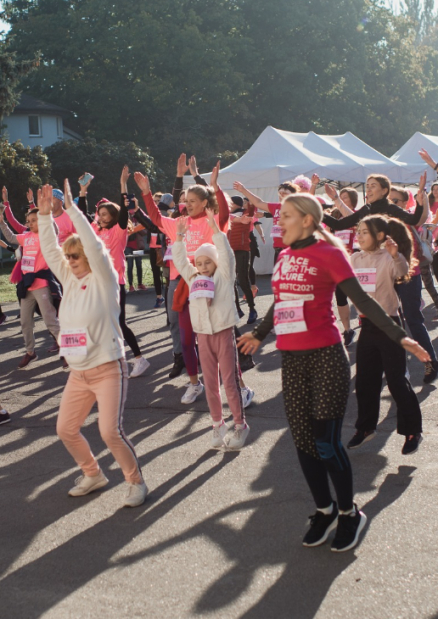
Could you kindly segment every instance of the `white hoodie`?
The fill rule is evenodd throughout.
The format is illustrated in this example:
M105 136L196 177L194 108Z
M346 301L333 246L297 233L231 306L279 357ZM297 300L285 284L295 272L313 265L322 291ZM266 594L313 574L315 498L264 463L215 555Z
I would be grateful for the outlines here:
M213 235L212 240L218 251L219 258L217 268L213 276L215 287L215 294L209 307L206 298L193 299L189 303L190 316L194 332L202 334L214 334L236 325L239 320L235 303L234 292L235 268L235 257L225 234L220 231ZM190 287L195 276L199 274L197 269L191 264L188 258L184 242L175 242L172 247L172 255L175 267Z

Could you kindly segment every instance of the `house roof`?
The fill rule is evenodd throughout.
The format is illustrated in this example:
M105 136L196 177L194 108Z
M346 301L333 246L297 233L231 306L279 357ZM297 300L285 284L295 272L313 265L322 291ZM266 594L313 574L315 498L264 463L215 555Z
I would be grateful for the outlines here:
M22 93L19 102L15 108L13 113L27 113L31 112L41 114L59 115L65 118L71 117L72 113L68 110L54 104L45 102L35 98L27 94Z

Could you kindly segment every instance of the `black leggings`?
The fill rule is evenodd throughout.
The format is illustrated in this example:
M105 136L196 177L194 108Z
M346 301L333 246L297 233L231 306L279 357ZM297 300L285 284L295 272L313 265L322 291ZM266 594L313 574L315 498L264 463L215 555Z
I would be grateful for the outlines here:
M119 322L122 332L124 338L128 344L132 351L135 357L141 356L140 348L139 347L135 336L131 329L126 325L126 315L125 311L126 299L126 291L124 285L120 284L119 286L120 292L120 310Z
M249 277L249 264L250 252L243 250L237 250L233 253L235 254L236 268L236 272L237 280L239 284L245 295L248 305L250 309L254 309L254 300Z
M161 296L162 294L161 268L161 267L157 266L157 252L156 248L150 248L149 251L150 263L152 272L155 291L157 296Z
M353 490L351 466L346 452L341 442L341 430L349 393L350 365L341 343L332 346L306 351L303 355L282 351L282 383L285 409L302 470L318 508L328 507L332 501L328 481L328 475L332 479L340 510L347 511L353 507Z

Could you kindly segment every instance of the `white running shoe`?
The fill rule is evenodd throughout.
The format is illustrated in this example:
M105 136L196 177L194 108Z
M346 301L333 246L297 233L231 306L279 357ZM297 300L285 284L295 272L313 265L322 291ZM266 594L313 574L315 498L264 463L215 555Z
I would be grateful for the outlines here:
M220 425L216 426L214 424L211 439L211 447L214 449L219 449L222 447L226 446L224 439L227 433L229 428L227 424L223 420Z
M98 476L90 476L82 475L78 477L75 481L75 486L69 490L68 494L75 497L79 496L83 496L103 487L110 482L100 469Z
M255 393L252 389L248 387L243 387L245 388L241 388L241 392L243 403L243 408L246 409L251 403L255 394Z
M247 423L235 425L233 434L226 444L229 449L236 450L241 449L244 445L250 429Z
M185 393L181 399L181 403L186 404L194 403L198 396L202 394L204 390L204 386L201 381L198 381L198 384L194 385L190 383Z
M129 378L134 378L139 376L144 372L150 367L150 363L143 357L139 357L134 360L134 366Z
M128 490L125 498L124 507L136 507L142 505L144 502L148 493L148 489L143 480L141 483L127 483L128 487Z

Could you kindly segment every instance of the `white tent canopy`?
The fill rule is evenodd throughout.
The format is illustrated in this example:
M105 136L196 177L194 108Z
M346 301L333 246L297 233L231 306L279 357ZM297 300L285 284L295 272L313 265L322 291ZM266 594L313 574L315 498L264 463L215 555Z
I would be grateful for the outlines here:
M336 136L322 136L311 132L306 134L283 131L269 126L264 130L251 147L239 160L222 170L220 176L221 187L228 192L232 191L233 182L237 180L265 200L275 201L277 197L277 188L280 183L302 174L311 177L314 172L322 179L351 183L363 183L369 174L374 173L385 174L395 182L404 183L404 166L386 157L349 132ZM204 179L209 180L210 174L203 174ZM187 176L187 184L191 182Z
M233 195L233 181L239 181L251 191L265 201L274 202L278 200L277 188L281 182L289 181L301 174L310 177L315 173L322 179L348 183L364 183L369 174L376 173L387 175L392 181L401 183L410 182L405 180L405 165L386 157L349 132L342 135L323 136L313 133L295 133L276 129L268 125L251 147L240 159L221 171L219 181L221 189ZM256 273L271 273L274 253L269 239L263 247L259 241L261 257L255 260ZM273 220L261 220L268 240ZM190 177L184 177L185 187L189 186L194 180ZM208 182L211 174L202 174Z
M417 183L421 174L427 170L429 178L432 172L428 165L424 162L418 153L420 149L425 148L434 160L438 162L438 136L431 136L417 132L390 158L395 162L402 167L404 171L405 183Z

